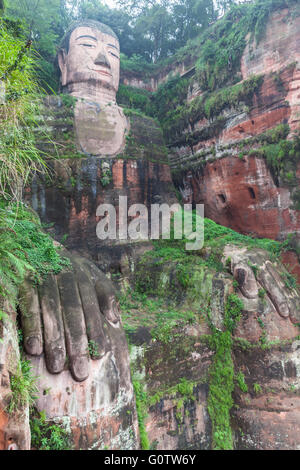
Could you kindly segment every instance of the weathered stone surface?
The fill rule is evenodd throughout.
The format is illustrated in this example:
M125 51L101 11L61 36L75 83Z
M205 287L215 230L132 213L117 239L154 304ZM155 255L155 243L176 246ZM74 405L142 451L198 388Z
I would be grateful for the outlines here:
M156 92L159 86L164 83L168 81L168 79L177 75L183 77L191 71L191 69L194 69L194 65L190 57L187 57L184 62L178 61L174 63L170 63L159 69L155 72L146 75L145 73L139 73L135 71L125 70L121 69L120 74L120 81L122 84L141 89L147 90L151 92Z
M160 397L155 404L149 407L145 425L151 447L158 450L191 449L211 449L211 423L207 408L208 384L208 373L213 353L205 343L201 342L201 337L194 335L200 331L195 328L185 328L183 337L168 344L150 341L147 345L139 346L133 345L131 350L132 366L136 373L140 374L146 384L147 395L151 397L160 392ZM167 392L170 387L176 386L181 380L194 381L193 398L184 398L180 394ZM130 342L134 342L133 335Z
M162 449L210 449L212 445L211 434L211 422L208 411L208 401L211 367L215 354L210 341L212 331L208 325L223 331L226 299L233 291L232 282L237 281L235 292L244 304L241 317L233 334L233 347L232 351L235 373L243 372L248 389L248 393L242 393L235 378L234 405L231 411L231 420L235 449L299 449L300 441L297 431L299 426L298 396L300 384L299 327L295 325L294 312L299 310L299 292L284 282L287 271L279 260L272 260L266 251L245 246L227 244L224 249L222 260L225 272L215 274L213 269L195 264L189 274L189 284L184 286L176 281L176 264L170 260L161 264L156 257L143 259L143 271L137 265L136 272L140 290L145 279L147 288L166 301L166 305L181 311L191 308L193 312L198 312L195 323L174 329L173 339L155 341L144 326L130 335L132 365L134 373L145 386L150 405L145 423L151 448ZM179 394L178 384L183 379L193 384L193 398ZM207 256L205 250L197 256ZM144 324L141 318L140 325Z
M235 445L237 449L286 450L299 450L300 443L299 436L299 341L294 341L289 346L274 348L273 351L263 352L256 350L243 352L237 349L234 355L237 368L243 371L248 387L248 393L243 394L236 389L235 400L238 406L233 413L233 424L236 431L236 440ZM255 389L255 384L259 385L259 390Z
M290 273L292 273L298 281L299 285L300 283L300 266L298 256L296 252L294 251L287 251L283 252L281 257L283 262L287 267Z
M299 211L293 210L293 203L289 189L284 187L278 187L275 183L270 171L263 159L252 156L246 156L242 159L230 156L205 165L204 170L194 171L188 171L183 178L182 192L187 202L204 203L205 207L205 215L218 223L229 227L239 232L255 236L280 239L289 234L297 231L300 224L300 218Z
M8 408L12 395L10 379L13 375L20 374L20 354L18 342L18 335L16 323L16 313L8 303L0 306L10 317L0 324L0 336L2 340L0 343L0 450L8 450L9 446L22 450L30 450L31 437L29 423L29 409L28 405L9 413Z
M242 78L244 79L254 74L267 74L271 72L277 72L288 66L292 63L297 63L298 65L294 70L292 76L284 85L288 92L287 99L290 109L289 124L292 130L297 129L299 124L299 117L300 103L299 92L300 86L299 77L299 63L300 57L299 44L300 38L299 21L299 16L293 14L293 10L286 9L274 12L267 25L264 39L257 45L254 46L250 41L244 52L241 63Z
M161 400L158 404L150 408L149 415L146 421L146 428L150 442L158 450L190 449L207 450L211 449L211 426L209 417L206 406L208 388L207 385L200 385L194 388L195 399L186 403L178 410L174 404L174 400L166 398Z
M299 112L300 108L299 79L299 27L300 17L291 8L274 12L269 19L264 36L257 45L250 37L241 62L241 74L243 81L254 75L264 75L263 83L259 91L253 95L251 103L247 110L241 103L237 107L224 110L220 116L224 121L222 130L214 131L214 118L210 121L205 119L193 124L194 133L189 146L184 141L186 136L184 133L181 143L174 143L170 156L176 184L186 202L204 203L206 216L223 225L228 226L242 233L252 234L255 236L282 239L292 232L299 232L299 210L295 210L293 198L294 189L299 185L298 169L294 168L297 177L294 183L289 185L273 173L264 159L248 154L255 146L254 142L241 150L239 143L244 139L255 137L280 124L288 124L290 129L290 138L294 131L299 131ZM200 132L206 127L210 130L209 137Z

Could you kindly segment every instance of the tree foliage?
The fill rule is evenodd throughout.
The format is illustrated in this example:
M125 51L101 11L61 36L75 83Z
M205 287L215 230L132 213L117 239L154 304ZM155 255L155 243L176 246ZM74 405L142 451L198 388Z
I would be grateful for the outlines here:
M132 27L133 33L142 37L143 45L146 49L149 60L156 62L160 59L168 57L185 44L187 40L193 38L202 31L217 18L218 14L213 0L176 0L170 1L162 0L142 1L130 0L132 1L119 0L119 4L132 19Z
M62 267L60 258L55 249L49 236L43 233L38 220L21 204L23 188L29 177L37 171L43 170L45 166L44 158L35 146L34 126L37 113L36 101L38 88L36 84L34 71L35 61L30 49L30 43L27 35L20 23L0 18L0 54L1 58L0 69L1 100L0 109L0 238L0 309L4 298L8 298L11 302L15 299L18 284L30 273L38 280L41 276L51 271L57 271Z
M127 58L136 57L153 64L170 56L179 48L185 45L188 40L194 38L216 20L219 15L219 11L225 11L234 0L218 0L217 4L214 0L152 0L148 1L124 0L118 0L118 8L110 8L101 0L6 0L6 16L21 20L27 35L33 40L34 47L38 54L39 77L44 87L47 87L50 91L58 89L58 74L55 65L55 58L60 41L71 22L75 20L88 18L100 21L108 25L115 31L119 38L121 46L121 51ZM3 6L3 0L0 0L0 13Z
M0 18L0 54L1 58L0 69L1 95L0 118L1 122L0 135L0 196L21 200L22 188L30 173L43 168L44 163L34 144L34 135L30 128L24 122L37 113L34 101L37 91L37 87L34 79L33 72L35 62L30 49L30 45L19 23L7 22Z
M22 21L27 37L31 39L38 56L37 64L38 74L43 86L51 90L57 89L58 83L58 77L55 69L54 62L59 42L72 18L72 11L68 7L67 0L6 0L6 16L18 19Z

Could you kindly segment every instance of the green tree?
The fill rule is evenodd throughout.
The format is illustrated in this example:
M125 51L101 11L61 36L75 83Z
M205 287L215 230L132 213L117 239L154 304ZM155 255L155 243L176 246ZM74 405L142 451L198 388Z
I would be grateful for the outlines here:
M142 34L139 34L134 28L134 18L125 11L120 9L112 9L102 3L101 0L79 0L77 10L77 19L94 19L110 26L117 35L119 39L122 53L129 57L136 54L145 58L150 57L147 53L150 46L149 42L144 40Z
M180 0L173 5L172 12L174 18L176 30L176 47L181 47L190 39L191 39L199 34L213 22L217 19L217 11L215 8L213 0Z
M144 39L148 40L151 48L148 51L150 57L153 62L157 62L160 59L165 57L174 50L173 44L174 34L174 22L172 16L166 7L161 5L154 5L143 12L143 13L137 20L135 28L138 33L143 34Z
M193 38L199 34L219 17L219 13L214 0L152 0L148 1L142 0L119 0L118 5L130 16L133 35L137 35L142 36L142 42L138 41L138 44L142 44L144 48L144 52L133 52L145 56L145 49L150 60L155 62L172 54L179 48L185 45L188 40ZM231 0L220 2L224 11Z
M4 11L5 7L5 5L4 0L0 0L0 15L2 15Z
M57 89L58 83L58 79L54 65L55 58L58 44L72 18L72 14L73 9L67 8L67 4L65 0L6 0L6 14L16 19L21 19L28 37L32 39L34 48L37 53L38 57L37 65L38 75L44 87Z

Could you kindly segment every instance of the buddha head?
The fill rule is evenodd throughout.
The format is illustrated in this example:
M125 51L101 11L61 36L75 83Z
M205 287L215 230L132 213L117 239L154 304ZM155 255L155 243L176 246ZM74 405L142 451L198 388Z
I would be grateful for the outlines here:
M97 21L90 20L74 22L64 37L58 55L58 62L61 73L61 83L64 90L70 93L81 94L88 90L96 90L95 94L100 94L102 89L104 94L109 94L114 98L119 87L120 61L120 51L118 38L111 28Z

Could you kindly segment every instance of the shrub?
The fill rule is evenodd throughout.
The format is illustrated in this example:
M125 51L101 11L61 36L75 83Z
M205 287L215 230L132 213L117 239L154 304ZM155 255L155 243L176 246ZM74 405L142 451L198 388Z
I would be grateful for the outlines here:
M7 409L8 413L12 413L16 411L21 411L26 405L32 406L37 397L37 391L36 382L37 378L32 375L32 367L29 361L25 360L21 360L19 364L15 373L10 375L11 398Z
M30 418L31 440L32 447L38 450L70 450L70 442L68 433L61 425L47 421L46 416L44 412L39 413L35 412Z

